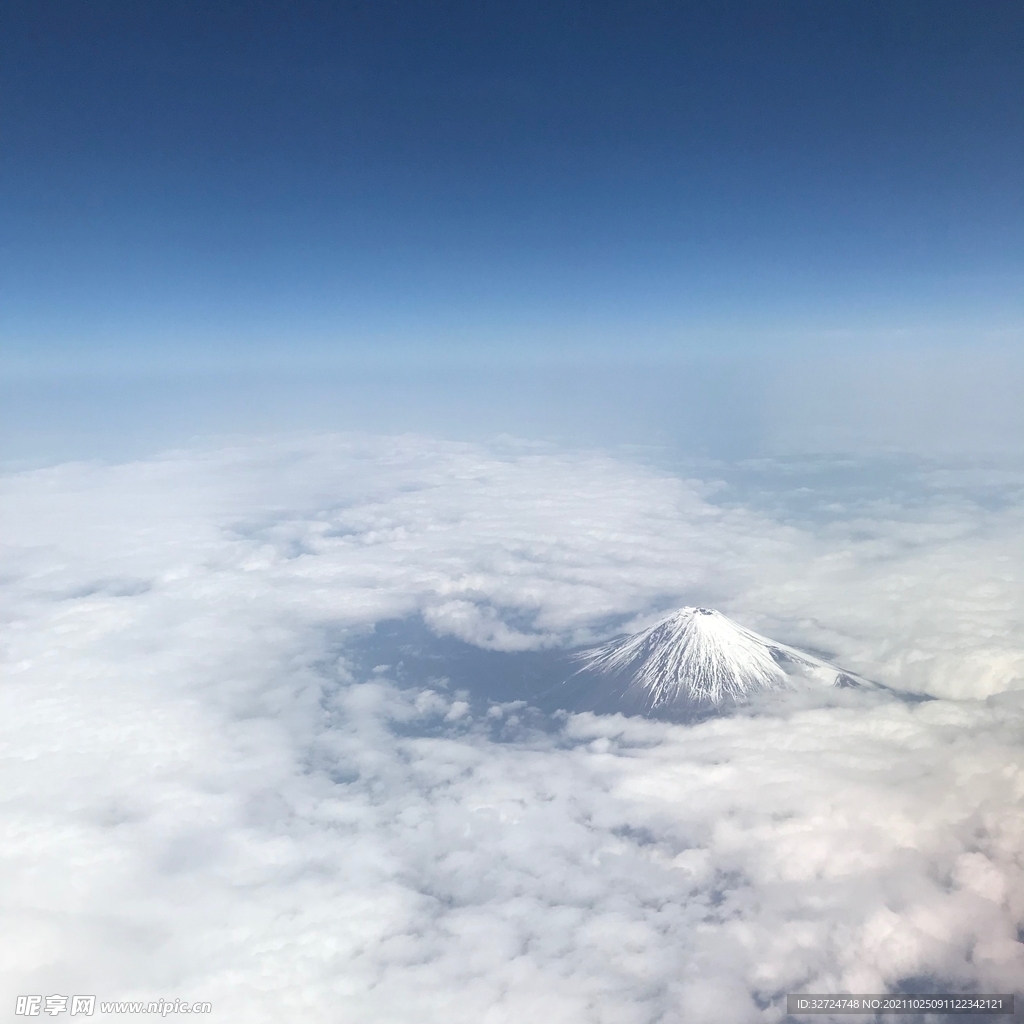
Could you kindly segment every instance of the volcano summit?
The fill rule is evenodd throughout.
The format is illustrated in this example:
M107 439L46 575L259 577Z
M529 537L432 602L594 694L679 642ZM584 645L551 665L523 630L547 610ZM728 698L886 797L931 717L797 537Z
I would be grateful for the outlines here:
M654 714L701 708L710 709L766 691L820 687L857 687L876 688L874 684L810 654L752 632L716 610L686 606L647 629L574 655L583 665L565 685L596 710L619 710L627 713Z

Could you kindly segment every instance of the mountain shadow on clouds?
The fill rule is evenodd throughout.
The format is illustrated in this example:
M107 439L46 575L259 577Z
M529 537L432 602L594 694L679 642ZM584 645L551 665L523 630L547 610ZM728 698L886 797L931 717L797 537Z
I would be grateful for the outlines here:
M894 698L918 700L841 669L817 656L764 638L710 609L682 608L647 630L588 649L556 649L508 652L484 649L454 637L436 635L419 616L378 623L373 632L350 645L347 653L359 677L385 676L402 686L438 688L478 705L521 702L548 715L561 711L635 715L683 723L738 711L748 714L823 704L856 704Z

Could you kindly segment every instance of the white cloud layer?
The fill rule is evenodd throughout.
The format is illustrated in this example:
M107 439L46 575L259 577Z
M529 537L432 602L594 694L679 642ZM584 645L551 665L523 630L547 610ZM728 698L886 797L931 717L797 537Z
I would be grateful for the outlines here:
M1024 661L1022 480L1011 473L978 481L920 469L913 503L871 495L810 518L731 501L725 485L685 480L600 455L451 444L415 438L323 438L175 455L121 466L67 465L4 479L3 618L4 858L0 881L5 1001L25 992L212 999L218 1020L581 1021L777 1021L780 996L795 989L879 990L915 977L967 988L1009 991L1024 973L1024 767ZM484 709L453 694L352 677L344 659L344 640L381 619L420 613L434 629L500 649L583 642L623 619L639 624L682 602L712 604L768 636L833 652L850 669L942 700L772 710L683 726L577 715L556 732L535 731L522 708Z

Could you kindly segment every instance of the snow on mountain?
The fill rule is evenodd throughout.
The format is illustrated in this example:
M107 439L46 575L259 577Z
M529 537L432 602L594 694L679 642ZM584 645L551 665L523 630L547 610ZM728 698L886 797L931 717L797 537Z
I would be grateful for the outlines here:
M716 706L763 691L813 686L872 687L876 685L817 657L755 633L717 611L705 608L684 607L647 629L582 652L574 656L583 663L577 674L594 680L594 696L600 696L599 705L648 714L685 708Z

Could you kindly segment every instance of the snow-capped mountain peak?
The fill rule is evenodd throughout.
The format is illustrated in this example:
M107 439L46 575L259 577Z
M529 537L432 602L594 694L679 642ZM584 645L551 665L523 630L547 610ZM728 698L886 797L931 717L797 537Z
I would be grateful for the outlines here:
M579 672L606 677L620 694L622 705L646 712L685 706L715 705L765 690L775 690L810 684L831 686L872 685L821 659L753 632L711 608L684 607L647 629L611 641L576 656L583 664Z

